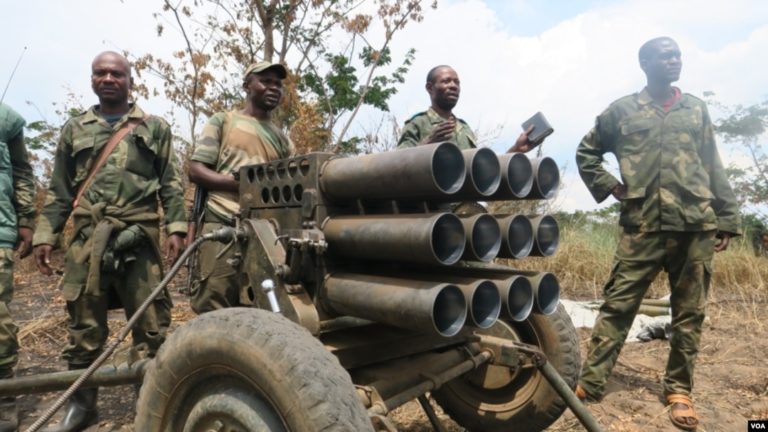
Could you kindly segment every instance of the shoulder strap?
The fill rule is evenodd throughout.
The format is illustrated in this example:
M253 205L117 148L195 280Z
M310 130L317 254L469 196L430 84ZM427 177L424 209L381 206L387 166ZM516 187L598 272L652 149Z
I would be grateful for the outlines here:
M122 127L112 135L106 145L102 148L85 180L81 184L77 192L76 197L73 203L73 209L77 207L82 197L91 184L95 176L106 162L109 156L118 144L125 136L142 122L146 120L149 116L139 119L130 119L124 123Z

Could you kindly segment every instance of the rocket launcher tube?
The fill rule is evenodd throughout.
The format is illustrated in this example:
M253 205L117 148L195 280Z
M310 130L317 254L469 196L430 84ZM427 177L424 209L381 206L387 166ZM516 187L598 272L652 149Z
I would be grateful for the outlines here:
M463 254L466 240L462 222L457 216L448 213L418 215L372 215L333 217L326 220L321 229L328 244L328 253L351 258L385 261L400 261L412 263L449 265L457 262Z
M424 145L388 152L349 157L329 159L320 170L320 184L324 195L335 201L366 200L418 200L441 199L454 194L460 190L464 184L466 173L464 158L461 151L455 144L445 142L434 144Z
M442 336L449 337L456 335L463 328L467 315L467 304L462 290L453 284L413 280L383 276L367 275L341 272L332 274L326 279L324 287L324 304L336 313L370 320L398 327L417 330L433 330Z

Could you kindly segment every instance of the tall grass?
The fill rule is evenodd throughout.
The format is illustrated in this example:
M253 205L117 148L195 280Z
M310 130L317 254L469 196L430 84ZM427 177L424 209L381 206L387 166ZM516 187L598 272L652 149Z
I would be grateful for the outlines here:
M583 218L576 219L557 217L560 224L560 246L555 255L545 258L528 258L518 261L507 261L510 266L526 270L548 271L556 274L561 284L563 297L574 299L601 299L602 289L610 273L619 233L618 225L614 222L596 222ZM732 239L728 249L714 256L712 284L710 290L710 301L718 302L727 301L742 301L750 303L765 303L768 299L768 257L755 255L748 240L742 236ZM669 288L666 273L662 272L651 285L647 297L660 297L669 293Z

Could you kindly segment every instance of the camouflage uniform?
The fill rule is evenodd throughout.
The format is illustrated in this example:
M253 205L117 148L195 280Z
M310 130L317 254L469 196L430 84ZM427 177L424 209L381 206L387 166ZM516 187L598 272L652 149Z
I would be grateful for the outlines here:
M446 120L439 115L431 107L426 111L415 115L405 123L401 136L398 142L398 148L414 147L422 143L422 141L428 137L435 127ZM453 141L463 150L475 148L477 141L475 135L465 121L457 118Z
M220 173L227 174L237 171L240 167L293 156L295 152L293 144L272 122L259 120L235 111L215 114L207 123L191 160L205 164ZM247 283L238 265L235 248L229 247L217 260L216 256L227 246L220 243L208 242L202 244L199 250L199 265L200 279L193 284L191 305L193 310L198 314L222 308L249 304L245 289L241 291L241 287L247 287ZM240 210L238 193L226 191L209 191L206 205L205 222L201 233L205 234L214 231L223 225L232 224L233 218Z
M591 397L600 398L641 301L651 282L662 269L668 272L671 290L672 326L669 357L663 382L664 393L690 394L693 383L693 367L698 350L712 268L711 264L716 231L739 235L740 217L737 202L728 182L716 148L712 124L705 103L686 93L666 112L644 91L617 100L597 118L595 127L586 135L578 147L576 158L581 176L595 199L601 203L620 182L603 167L603 153L613 153L619 162L622 182L627 188L626 198L622 200L619 224L623 227L611 275L604 289L604 300L588 348L588 355L583 367L580 384Z
M77 190L88 174L94 159L115 131L119 130L128 119L142 119L146 115L136 104L112 126L98 114L97 106L71 119L64 125L56 151L52 178L34 238L34 245L55 245L69 215L73 214L74 230L65 255L65 272L62 283L63 293L69 315L69 343L64 350L64 357L74 369L91 363L101 352L108 335L107 312L118 301L129 318L162 279L162 264L159 243L160 218L158 212L158 198L162 204L166 231L170 234L187 232L182 186L172 143L170 126L163 119L153 116L148 117L120 141L96 176L76 209L71 208ZM171 300L166 292L159 297L143 316L133 330L133 344L146 343L151 355L164 340L170 321Z
M8 307L13 295L13 249L17 241L17 227L34 228L35 211L34 206L35 185L33 171L28 159L23 136L24 119L7 105L0 104L0 378L10 375L17 361L18 342L17 337L18 328L11 317Z

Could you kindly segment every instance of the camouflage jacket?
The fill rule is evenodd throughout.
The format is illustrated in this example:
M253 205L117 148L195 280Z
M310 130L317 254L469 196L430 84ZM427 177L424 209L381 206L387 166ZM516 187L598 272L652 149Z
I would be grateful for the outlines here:
M430 134L436 126L446 120L439 115L431 107L427 111L419 113L415 115L405 123L398 144L398 148L414 147L422 143ZM477 141L473 132L465 121L457 118L453 139L449 140L456 144L463 150L475 148Z
M686 93L666 112L654 102L645 88L642 92L624 97L616 101L597 117L595 126L583 139L577 149L576 160L583 181L598 202L605 200L619 181L603 167L604 153L613 153L618 160L622 183L627 187L627 196L621 203L620 225L644 232L665 231L702 231L716 229L734 234L740 234L740 215L736 198L729 184L716 147L713 128L705 102Z
M17 238L17 226L34 228L35 209L34 205L35 187L33 171L29 162L23 135L24 119L7 105L0 103L0 248L14 248Z
M256 164L289 157L295 155L295 148L287 136L270 121L256 119L250 116L242 114L238 111L218 113L211 117L204 128L198 144L191 159L209 166L219 173L228 174L238 170L244 166ZM239 212L239 198L237 192L223 191L209 191L206 209L211 211L220 218L227 220Z
M138 211L158 212L158 200L162 203L166 231L170 233L186 233L187 222L184 205L182 184L172 143L171 129L167 122L157 116L150 116L119 142L83 196L84 207L89 208L97 204L99 208L108 207L116 214ZM34 245L47 244L55 245L67 219L72 212L72 204L80 184L85 180L98 153L116 131L129 119L142 119L146 114L136 105L132 105L128 113L111 127L99 114L96 105L86 112L71 119L63 126L54 158L54 167L44 206L33 241Z

